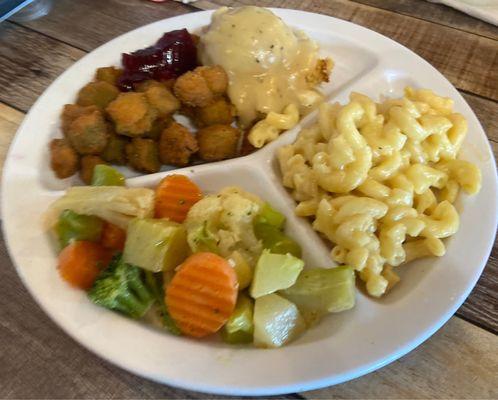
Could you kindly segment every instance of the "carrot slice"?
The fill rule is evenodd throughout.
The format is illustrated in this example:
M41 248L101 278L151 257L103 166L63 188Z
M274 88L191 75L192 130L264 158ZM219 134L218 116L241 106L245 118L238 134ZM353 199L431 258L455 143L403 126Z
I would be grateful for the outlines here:
M238 289L237 278L234 270L225 259L213 253L194 253L183 262L167 287L165 300L169 313L182 333L194 337L200 338L216 332L225 324L232 313L236 304Z
M202 193L198 186L187 177L183 175L175 174L166 177L161 181L156 189L155 202L155 214L156 218L167 218L173 221L180 223L184 221L190 208L198 201L202 198Z
M105 222L103 228L101 236L101 242L102 246L108 249L113 250L123 250L124 248L126 237L126 231L115 225L111 223Z
M90 288L103 267L109 263L111 254L104 247L97 243L86 241L74 241L63 249L59 255L58 265L60 273L63 279L73 286L86 290Z

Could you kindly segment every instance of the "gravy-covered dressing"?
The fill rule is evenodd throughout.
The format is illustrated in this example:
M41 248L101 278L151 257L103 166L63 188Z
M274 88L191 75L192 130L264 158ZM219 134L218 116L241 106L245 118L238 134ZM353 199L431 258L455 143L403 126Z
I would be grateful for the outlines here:
M290 103L300 104L298 94L311 88L305 77L316 67L318 46L302 32L295 32L269 10L252 6L233 9L222 8L213 14L212 22L201 38L200 54L202 63L206 65L221 65L227 72L229 79L228 95L235 106L242 126L247 126L262 114L266 114L271 111L280 112Z

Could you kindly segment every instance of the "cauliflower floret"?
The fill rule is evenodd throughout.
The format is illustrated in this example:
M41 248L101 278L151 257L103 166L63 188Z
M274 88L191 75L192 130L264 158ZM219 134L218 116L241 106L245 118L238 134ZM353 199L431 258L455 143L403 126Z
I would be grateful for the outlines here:
M253 226L254 217L259 213L262 202L259 198L236 187L224 188L218 195L210 195L197 202L190 210L184 224L188 233L188 242L193 251L216 251L222 256L227 257L234 251L239 251L250 264L254 264L262 250L262 243L255 237Z

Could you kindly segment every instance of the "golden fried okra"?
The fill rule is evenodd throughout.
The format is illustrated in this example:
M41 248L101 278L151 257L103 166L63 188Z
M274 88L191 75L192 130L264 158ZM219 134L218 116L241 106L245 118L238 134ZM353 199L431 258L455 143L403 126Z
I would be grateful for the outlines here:
M228 77L225 71L221 66L216 65L214 66L202 66L198 67L193 71L201 74L204 78L209 88L214 96L218 96L222 95L227 91L228 83Z
M204 107L210 104L214 99L214 95L209 87L205 78L200 73L193 71L188 71L176 79L174 86L174 92L177 98L183 103L190 106Z
M143 81L139 82L133 84L134 91L139 92L145 92L149 89L153 87L162 86L164 86L164 84L158 81L153 79Z
M81 162L79 174L80 178L85 184L90 185L92 180L94 168L97 165L102 164L106 164L104 160L101 157L93 155L86 155L81 158Z
M79 116L71 122L67 131L67 137L72 147L81 155L94 154L98 154L103 151L107 144L108 137L106 124L100 111L96 110L93 112Z
M217 124L230 125L233 119L232 106L223 98L219 98L221 99L216 100L211 104L205 107L198 107L193 110L193 117L195 124L199 127L203 127Z
M78 117L86 114L90 114L95 111L98 111L98 108L95 106L82 106L74 104L65 104L61 116L61 128L64 135L67 135L69 128L70 124Z
M63 179L71 176L77 172L79 164L79 156L71 146L66 139L53 139L50 143L49 147L50 149L50 165L55 174L58 178Z
M145 94L141 93L128 92L119 94L117 98L109 104L106 110L110 117L114 121L117 133L132 137L141 136L152 128L152 124L156 118L158 113L156 109L150 105Z
M138 138L134 138L131 143L126 144L126 153L129 164L136 170L148 173L153 173L159 171L160 166L157 143L150 139Z
M104 81L97 81L95 82L91 82L86 85L79 91L77 99L77 104L83 106L88 106L93 105L97 107L103 111L107 105L117 97L120 93L116 86Z
M102 67L97 69L96 72L95 79L98 81L103 81L115 86L117 85L117 82L121 75L122 75L123 71L122 69L114 67L115 66L112 66L108 67Z
M159 85L148 88L145 92L146 96L149 103L158 110L158 115L161 117L166 117L175 112L180 108L180 102L173 94L169 89L162 85Z
M150 131L146 132L143 137L151 139L155 141L159 141L162 131L167 128L168 125L173 122L173 118L170 116L163 118L157 118L154 122Z
M122 165L126 164L126 156L125 147L128 142L128 140L124 137L113 133L109 135L107 145L103 151L102 150L101 157L107 162L113 164Z
M198 145L195 137L186 127L176 122L173 122L162 132L159 144L160 161L164 164L179 166L184 166L188 165L191 155L198 150Z
M223 125L217 124L201 129L197 133L197 139L199 147L199 157L206 161L214 161L221 160L233 157L236 155L238 140L239 142L240 132L230 125Z

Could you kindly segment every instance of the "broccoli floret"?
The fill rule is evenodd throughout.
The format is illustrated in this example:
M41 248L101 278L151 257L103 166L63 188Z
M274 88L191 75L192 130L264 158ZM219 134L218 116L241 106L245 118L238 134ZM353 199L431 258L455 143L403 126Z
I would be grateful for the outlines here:
M117 311L133 318L140 318L145 314L155 300L154 295L143 279L143 274L141 268L124 263L120 254L114 257L108 267L101 273L88 293L89 298L97 305Z

